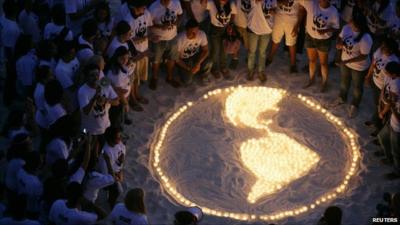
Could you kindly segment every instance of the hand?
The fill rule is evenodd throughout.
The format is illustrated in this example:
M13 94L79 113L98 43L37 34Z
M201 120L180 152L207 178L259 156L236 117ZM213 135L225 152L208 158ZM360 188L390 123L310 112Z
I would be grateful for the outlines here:
M337 43L336 45L336 49L341 50L343 48L343 44L341 43Z
M292 37L296 37L299 31L299 25L297 22L296 24L293 28L291 33Z
M200 64L196 64L191 70L191 73L194 74L195 74L200 71Z
M125 154L121 154L121 156L120 154L118 158L117 161L118 159L118 164L121 165L122 165L125 159Z
M123 180L123 173L121 172L117 172L119 173L115 173L115 177L116 181L122 182Z

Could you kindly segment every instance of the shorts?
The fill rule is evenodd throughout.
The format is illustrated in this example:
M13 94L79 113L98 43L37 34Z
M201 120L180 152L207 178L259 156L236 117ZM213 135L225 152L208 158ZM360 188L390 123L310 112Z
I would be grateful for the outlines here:
M179 58L177 48L176 38L173 39L168 41L160 41L156 43L153 43L153 48L154 56L153 63L159 63L163 62L163 59L176 60Z
M296 45L297 37L297 35L293 37L292 34L293 29L295 25L294 21L290 23L283 18L278 18L278 16L275 20L275 23L272 32L272 41L277 44L281 42L281 41L284 35L285 37L285 42L286 46L292 46Z
M331 38L325 39L316 39L312 38L309 34L306 33L305 42L305 48L314 48L318 50L319 51L328 53L330 49L331 45Z
M147 56L135 62L136 63L135 72L135 79L139 81L146 81L148 78L148 61L149 61Z

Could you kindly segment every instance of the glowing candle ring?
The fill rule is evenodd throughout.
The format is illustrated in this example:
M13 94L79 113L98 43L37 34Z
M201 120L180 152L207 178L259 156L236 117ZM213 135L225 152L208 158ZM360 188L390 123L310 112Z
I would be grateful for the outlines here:
M296 96L305 106L324 115L328 121L338 128L346 139L347 146L349 151L352 155L351 160L351 167L347 170L342 182L336 187L317 197L308 205L300 205L287 211L274 212L270 214L265 214L257 215L246 213L239 214L227 211L221 211L203 206L197 204L182 196L169 180L162 169L159 164L160 160L160 149L162 149L163 143L168 132L169 127L189 108L194 106L196 102L188 102L168 118L166 123L160 130L160 134L155 140L152 150L150 165L154 168L153 172L160 178L160 181L166 192L178 202L183 205L190 207L194 206L198 206L202 208L204 213L208 214L240 220L263 220L267 221L284 219L289 216L299 215L328 202L334 199L346 189L352 176L356 173L356 169L357 165L360 160L360 147L355 139L355 134L341 121L325 109L318 103L309 98L300 94ZM210 91L202 96L202 100L207 100L209 97L223 93L246 90L255 93L259 93L272 88L262 87L243 87L240 85L236 87L232 87ZM243 120L254 128L259 129L268 129L268 122L263 124L259 124L256 119L244 116ZM278 89L273 89L269 97L276 100L280 98L279 96L285 95L286 91ZM281 184L274 186L274 190L282 188ZM235 115L235 112L229 110L228 115ZM249 141L249 144L256 145L255 141ZM240 123L234 122L235 127ZM317 159L316 154L311 158ZM280 135L274 134L273 137L277 137ZM234 104L229 104L230 108ZM265 95L263 99L265 100Z

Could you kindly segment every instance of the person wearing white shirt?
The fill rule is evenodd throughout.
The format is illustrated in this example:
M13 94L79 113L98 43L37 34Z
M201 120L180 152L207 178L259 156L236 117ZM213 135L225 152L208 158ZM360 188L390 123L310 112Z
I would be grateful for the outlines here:
M200 78L202 83L205 84L209 83L209 79L211 68L211 64L207 58L208 56L208 44L207 37L204 31L200 30L199 24L195 19L190 19L185 26L185 31L181 32L178 36L177 42L177 46L179 57L177 61L177 65L181 76L181 79L185 85L189 85L192 83L194 76L201 76Z
M84 70L85 77L86 81L79 89L78 94L79 105L81 110L81 130L86 129L90 135L101 135L105 133L106 128L110 126L109 113L109 109L111 105L115 105L115 106L119 104L118 96L113 89L110 83L110 81L104 78L100 80L99 75L100 75L100 71L97 65L88 64Z
M150 12L146 8L146 1L130 0L122 6L121 10L126 12L122 19L128 22L131 28L131 35L130 40L136 50L136 54L131 55L135 57L135 65L134 78L131 87L132 90L130 100L131 106L133 110L142 110L143 107L136 103L148 104L148 100L142 96L139 90L139 86L142 81L147 81L148 77L149 57L149 37L150 31L153 26L153 20Z
M57 225L78 225L76 224L85 225L90 225L94 224L105 216L104 212L94 205L93 205L96 212L97 213L93 213L81 210L81 203L83 199L83 190L82 185L76 182L70 182L67 187L67 196L66 200L60 199L54 202L50 209L49 216L49 221Z
M94 41L98 35L100 33L99 32L96 21L92 19L89 19L84 22L82 26L82 33L79 37L78 40L77 53L77 57L80 63L83 64L91 57L95 54L93 45Z
M252 7L251 5L252 1L250 0L235 0L235 2L237 10L237 14L236 14L234 19L234 23L236 26L237 31L239 32L242 38L245 49L248 49L248 34L247 29L248 21L248 14L249 14Z
M84 29L83 25L84 21L90 17L92 13L92 11L98 4L102 2L102 0L64 0L65 12L67 16L67 23L68 27L72 29L72 30L75 35L80 33L84 31Z
M53 6L51 14L52 14L52 22L46 24L44 30L43 34L43 38L46 40L55 40L60 39L66 41L72 41L74 37L74 35L70 29L66 26L66 17L64 7L62 4L57 4Z
M297 22L298 16L298 11L299 5L297 0L284 0L278 1L278 5L275 16L274 25L272 31L272 43L271 50L267 58L266 66L272 62L283 36L285 36L285 43L289 50L290 62L290 73L297 73L296 58L296 51L297 31L293 30Z
M209 55L212 63L212 69L211 74L217 79L221 78L221 74L226 79L231 80L232 78L227 67L227 55L224 50L223 45L223 38L226 32L227 27L233 25L233 22L237 13L236 4L228 0L208 0L207 3L207 8L206 8L209 12L211 23L209 33L210 45L210 51Z
M371 50L373 42L372 38L368 33L368 29L365 16L358 11L353 13L351 22L343 27L343 28L339 35L336 48L341 50L341 79L340 92L338 102L341 104L346 102L351 83L353 87L353 98L349 110L349 117L352 118L357 115L358 108L362 98L365 77L368 71L370 64L369 54Z
M146 214L146 210L144 202L144 191L139 188L136 188L129 190L125 197L124 203L120 203L115 206L108 217L107 220L111 223L115 225L149 225L148 220Z
M248 68L248 72L247 79L251 81L256 73L261 83L266 81L265 67L266 57L266 50L270 40L272 31L274 24L274 19L277 6L276 0L251 0L252 7L248 17L248 35L249 43L248 60L247 64ZM258 51L258 58L257 69L255 68L257 53Z
M374 112L370 121L365 122L365 126L375 126L376 130L370 136L376 136L378 132L382 129L383 125L381 120L378 115L379 101L380 94L382 89L384 85L384 80L387 75L385 72L385 68L386 64L392 61L399 62L399 58L396 55L396 49L398 49L398 45L396 41L390 38L384 38L381 45L375 52L372 58L372 62L367 75L365 79L367 83L371 85L373 90L373 96L375 107L376 105Z
M32 11L33 5L33 0L23 0L23 5L24 9L19 13L18 20L19 25L25 35L31 35L32 39L34 43L38 43L41 38L41 30L39 27L39 17Z
M109 39L113 30L115 23L114 19L111 14L109 4L108 2L100 2L95 8L94 13L94 17L98 24L98 28L100 32L100 35L104 38Z
M27 205L26 209L28 214L34 218L38 218L40 212L43 190L43 186L38 176L37 175L38 169L41 163L40 156L39 152L33 151L26 154L26 159L27 159L25 164L17 173L16 180L17 178L17 193L20 195L25 195L27 199Z
M63 96L63 89L60 83L56 80L51 80L46 84L44 92L45 102L44 101L45 117L48 127L46 128L51 128L51 127L56 121L62 117L67 114L67 112L65 108L61 103Z
M182 1L182 6L187 14L187 19L191 19L190 18L194 19L199 23L201 28L204 29L209 30L205 28L209 27L208 26L208 22L207 18L208 16L206 8L207 0L184 0L186 1Z
M307 88L314 84L317 65L317 60L319 59L321 69L322 81L320 88L320 92L324 92L327 90L328 72L328 55L331 43L331 39L335 32L339 30L339 15L337 9L331 5L329 0L315 0L309 1L303 0L299 0L300 7L299 8L299 18L294 29L298 30L301 22L306 15L306 29L305 46L307 50L309 65L309 80L303 88Z
M21 43L21 48L20 50L22 55L17 59L16 64L17 82L16 86L18 94L22 97L25 98L32 95L35 81L35 74L36 68L38 64L38 59L36 55L36 52L33 45L31 37L28 35L21 35L18 42Z
M149 83L150 89L155 90L157 87L157 83L159 72L160 65L163 61L163 55L168 52L166 66L167 64L167 75L166 82L171 85L175 88L177 88L181 85L178 81L173 78L173 72L177 56L176 55L176 45L177 27L180 21L181 17L183 13L180 1L176 0L157 0L153 2L149 8L149 11L153 20L153 25L151 32L154 37L153 41L154 53L154 59L152 63L152 77Z
M374 36L374 38L383 37L381 36L386 34L384 33L388 27L390 19L395 14L394 9L393 11L394 7L392 4L390 0L375 0L369 7L365 7L365 13L367 17L368 26L370 31Z
M107 58L110 59L114 54L116 49L122 46L129 50L128 42L130 39L132 31L130 26L128 22L123 20L119 22L118 22L115 28L115 32L116 34L108 46L106 53Z
M131 90L131 74L133 73L135 65L134 63L130 62L129 58L130 56L128 49L123 46L119 46L115 51L109 62L109 68L107 72L106 77L111 81L111 85L118 96L120 104L117 106L112 106L110 109L110 116L111 126L116 127L122 127L124 124L129 125L133 122L128 118L127 113L129 110L129 103L128 103Z
M385 102L385 105L379 113L381 118L387 113L391 112L390 116L390 120L383 129L379 132L378 137L381 146L384 151L386 159L383 161L387 164L393 164L394 171L385 175L388 180L400 179L400 64L396 62L390 62L386 65L385 69L388 75L388 76L385 80L385 87L382 91L381 99Z

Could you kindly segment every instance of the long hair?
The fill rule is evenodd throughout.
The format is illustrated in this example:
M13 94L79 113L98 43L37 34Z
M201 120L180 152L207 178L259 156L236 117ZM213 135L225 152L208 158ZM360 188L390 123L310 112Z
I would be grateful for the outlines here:
M352 17L352 22L359 30L359 34L354 38L354 42L359 42L365 34L370 32L368 26L367 19L359 8L355 6L353 10Z
M110 60L109 66L107 69L107 70L111 70L113 74L118 74L119 71L121 71L124 73L128 72L124 69L124 67L118 61L119 57L123 56L124 55L129 54L129 52L127 48L123 46L121 46L117 48L114 53Z
M130 211L136 212L137 213L146 214L146 211L144 201L144 193L143 189L139 188L135 188L133 189L132 189L127 193L125 198L124 201L126 208Z

